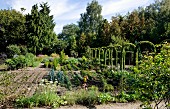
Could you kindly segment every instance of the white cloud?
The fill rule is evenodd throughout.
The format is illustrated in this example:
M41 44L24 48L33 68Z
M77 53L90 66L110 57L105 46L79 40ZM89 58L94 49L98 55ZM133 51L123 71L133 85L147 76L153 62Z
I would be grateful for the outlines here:
M101 4L103 8L102 15L105 16L109 15L113 14L111 15L118 13L127 12L133 10L131 9L135 9L139 7L140 6L145 6L149 4L147 3L153 0L121 0L113 1L111 0L107 2L102 1L101 3L103 4Z
M19 11L23 7L27 10L23 13L28 13L30 12L33 5L37 3L48 2L49 5L51 10L51 14L54 15L54 20L56 23L55 31L57 33L61 32L63 26L69 23L70 24L71 22L75 23L79 20L80 16L80 14L85 12L85 9L87 5L87 3L93 1L91 0L7 0L8 4L13 8ZM102 5L102 10L103 8L102 14L104 17L109 19L114 15L117 13L127 12L140 6L144 6L149 3L153 2L155 0L98 0L100 5Z

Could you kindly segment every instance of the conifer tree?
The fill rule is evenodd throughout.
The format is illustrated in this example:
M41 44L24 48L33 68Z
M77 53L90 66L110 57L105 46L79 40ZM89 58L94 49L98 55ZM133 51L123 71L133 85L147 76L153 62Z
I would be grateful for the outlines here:
M54 32L55 23L54 22L53 17L54 16L50 15L50 8L47 3L44 3L40 4L40 10L38 9L38 5L36 4L33 6L32 7L31 14L26 15L26 19L27 35L27 44L30 51L36 54L43 53L41 52L45 49L51 49L50 46L52 47L53 41L56 41L56 36Z

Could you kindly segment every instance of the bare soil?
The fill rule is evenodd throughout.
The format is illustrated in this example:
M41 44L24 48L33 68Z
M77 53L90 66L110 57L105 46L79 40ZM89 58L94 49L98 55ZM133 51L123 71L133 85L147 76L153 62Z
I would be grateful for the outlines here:
M98 105L91 107L89 107L77 105L69 107L70 106L64 106L56 109L140 109L140 103L111 103L113 104L108 104Z

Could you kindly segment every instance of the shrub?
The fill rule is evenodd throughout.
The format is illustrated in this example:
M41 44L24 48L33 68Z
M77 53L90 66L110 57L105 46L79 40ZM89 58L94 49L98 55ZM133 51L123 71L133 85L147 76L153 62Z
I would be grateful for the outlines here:
M50 91L46 91L48 92L37 93L31 97L22 97L16 100L16 103L17 107L26 107L28 108L40 106L45 106L58 107L63 104L64 104L64 101L55 93Z
M20 50L22 55L26 55L26 53L28 53L27 47L25 46L19 46Z
M6 49L8 58L11 58L15 55L20 55L21 54L20 47L16 45L9 45L9 47L8 45Z
M163 102L167 105L166 103L170 101L168 101L170 97L170 76L170 58L169 47L168 49L166 45L163 45L163 48L162 48L160 53L159 53L154 56L144 56L144 58L145 59L141 60L141 65L140 63L138 68L137 66L136 78L137 82L133 86L134 90L135 90L138 92L141 99L145 104L149 104L152 102L150 101L155 101L155 104L158 104L162 101ZM156 105L157 108L158 105Z
M66 98L64 99L68 102L67 103L71 105L76 104L80 104L88 106L90 106L98 103L98 99L99 91L97 90L87 89L89 90L79 89L81 90L77 90L73 92L67 92L64 97Z
M115 101L115 97L112 97L110 93L101 93L98 95L98 99L99 103L104 104L106 103Z
M8 67L8 69L15 69L16 67L16 63L12 60L14 59L7 59L5 62L5 63Z
M68 55L65 55L64 51L62 50L60 54L60 64L63 64L61 65L65 64L67 59L68 59Z
M28 66L33 67L35 67L39 65L39 61L37 61L35 60L35 56L33 54L29 53L28 52L25 56L23 55L19 55L13 58L5 60L7 61L5 62L9 69L14 70L12 69L17 69L25 67L30 67Z
M35 55L32 54L32 53L28 53L25 55L26 59L27 66L33 66L33 62L35 61Z
M59 58L60 57L59 54L53 53L49 56L56 58Z
M53 62L54 70L56 70L59 65L59 58L54 58Z
M88 90L88 91L83 89L79 91L78 91L76 96L77 96L76 104L77 102L77 104L88 105L93 105L98 103L98 98L99 92L94 90Z

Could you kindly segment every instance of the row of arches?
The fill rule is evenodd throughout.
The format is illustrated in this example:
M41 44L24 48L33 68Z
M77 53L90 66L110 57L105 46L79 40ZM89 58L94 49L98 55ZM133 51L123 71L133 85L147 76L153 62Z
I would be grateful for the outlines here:
M106 47L94 48L89 48L88 52L89 56L89 58L93 59L97 59L100 65L101 64L108 65L112 67L120 68L122 71L125 67L125 65L138 65L140 58L140 54L152 54L156 53L156 47L152 42L146 41L141 41L136 44L130 43L125 43L121 45L115 45Z

